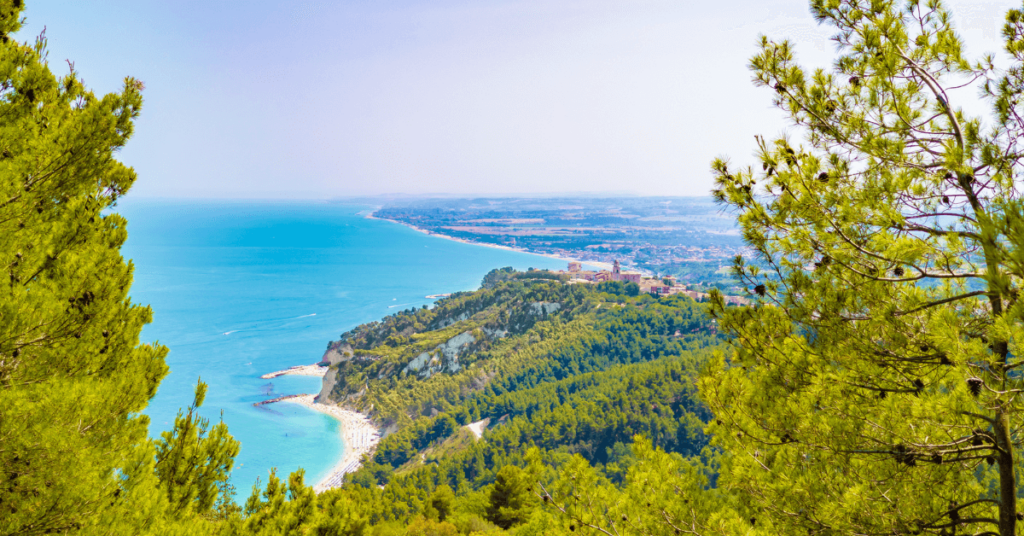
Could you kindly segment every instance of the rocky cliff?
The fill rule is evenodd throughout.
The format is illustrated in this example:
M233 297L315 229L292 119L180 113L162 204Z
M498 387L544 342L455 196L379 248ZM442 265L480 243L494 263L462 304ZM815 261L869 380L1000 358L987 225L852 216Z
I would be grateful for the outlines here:
M367 392L375 391L377 398L391 396L402 389L416 389L416 384L438 376L461 376L479 374L479 378L471 378L467 385L481 385L487 382L486 373L473 368L479 361L490 359L490 349L506 340L523 334L542 321L566 322L588 307L585 290L555 281L530 280L506 282L489 289L455 294L438 302L433 309L410 309L355 328L329 344L321 362L330 366L319 395L320 399L370 413L385 424L395 419L395 415L381 416L372 401L366 401Z

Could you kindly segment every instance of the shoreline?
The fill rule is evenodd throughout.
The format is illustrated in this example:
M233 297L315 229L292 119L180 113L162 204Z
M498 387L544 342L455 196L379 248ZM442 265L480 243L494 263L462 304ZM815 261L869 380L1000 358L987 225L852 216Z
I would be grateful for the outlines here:
M298 404L331 417L338 421L343 449L340 459L333 465L328 474L313 486L315 492L319 494L327 490L341 486L345 475L360 469L362 457L373 450L381 436L381 431L374 426L367 415L336 406L319 403L314 394L301 394L278 402ZM376 217L374 209L366 213L364 217L371 220L385 221L412 229L423 234L469 245L480 246L540 256L567 262L578 262L604 269L611 270L612 264L599 261L586 261L554 254L539 253L522 248L474 241L458 238L435 232L399 221ZM262 375L261 379L271 379L279 376L290 375L313 376L323 377L329 368L316 364L300 365ZM486 420L473 423L468 427L475 437L479 438L487 424ZM430 295L428 298L436 298L444 295Z
M381 221L385 221L406 227L430 236L441 238L465 244L492 248L497 249L546 257L567 262L578 262L603 269L612 270L612 264L600 261L590 261L584 260L552 254L541 253L528 250L524 248L500 245L474 241L450 236L443 234L430 231L426 229L399 221L385 218L380 218L375 216L376 209L367 213L366 218Z
M286 369L264 374L259 377L262 379L272 379L281 376L289 375L308 376L322 377L326 375L328 367L317 364L310 365L297 365Z
M312 487L318 493L341 486L345 475L358 469L361 465L362 456L370 452L380 440L380 433L365 414L360 413L332 405L328 405L317 402L313 394L307 394L281 401L284 403L294 403L330 416L338 421L343 445L342 456L334 465L328 474Z

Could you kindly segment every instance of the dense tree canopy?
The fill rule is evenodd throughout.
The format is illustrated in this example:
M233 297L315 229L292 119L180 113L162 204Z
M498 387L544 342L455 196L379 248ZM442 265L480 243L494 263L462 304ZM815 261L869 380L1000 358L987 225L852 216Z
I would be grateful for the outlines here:
M717 417L710 429L730 455L721 482L744 495L753 511L764 511L782 530L813 533L1014 533L1017 524L1022 405L1021 342L1024 302L1018 299L1024 273L1024 212L1019 191L1024 80L1024 13L1011 9L1003 34L1014 64L1006 72L995 69L990 58L970 63L945 7L936 0L812 0L810 9L819 23L833 27L839 54L832 69L807 72L798 65L790 42L765 39L751 64L756 84L775 91L775 104L790 117L803 141L759 139L761 169L735 169L725 159L714 162L718 199L737 209L745 240L757 252L755 261L735 265L757 299L753 308L719 310L722 328L732 337L737 353L702 383L702 392ZM962 106L979 92L993 112L985 117L971 117Z
M118 251L126 238L126 220L110 210L135 181L136 174L113 157L131 135L142 101L142 83L128 77L121 92L98 97L85 88L74 71L56 76L47 65L44 36L31 45L17 42L9 36L20 28L21 1L0 0L0 265L4 269L0 286L0 534L106 533L121 534L206 532L194 516L207 513L220 495L220 488L237 446L222 426L215 426L207 437L201 420L180 418L167 443L154 444L147 435L148 418L141 414L167 370L164 347L139 343L140 330L151 318L150 308L132 303L128 296L133 268ZM197 445L174 444L175 438L201 439L197 450L214 454L210 464L196 463L190 456ZM177 462L187 456L189 469Z
M133 268L118 253L126 237L124 218L103 212L134 183L135 173L112 157L132 133L132 123L141 105L141 82L127 78L122 92L98 98L84 88L74 72L58 77L45 64L45 41L42 37L33 45L19 44L7 36L20 28L20 1L0 3L0 189L0 263L4 268L0 311L0 532L30 534L61 532L100 523L101 513L147 508L132 489L122 489L113 473L133 462L134 450L145 442L147 419L140 415L166 370L163 347L138 344L140 329L150 318L150 309L131 303L127 296Z

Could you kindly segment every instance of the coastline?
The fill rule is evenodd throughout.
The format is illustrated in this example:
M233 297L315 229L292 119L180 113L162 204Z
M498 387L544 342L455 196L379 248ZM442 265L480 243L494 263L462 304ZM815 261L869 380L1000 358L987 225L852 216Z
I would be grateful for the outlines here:
M265 374L260 376L261 379L272 379L281 376L290 375L323 377L327 374L328 367L317 364L311 365L298 365L286 369Z
M432 231L399 221L385 218L380 218L375 216L376 209L367 213L366 218L381 221L385 221L409 228L427 235L445 239L465 244L492 248L547 257L567 262L579 262L589 265L608 270L612 270L612 264L599 261L590 261L584 260L552 254L541 253L528 250L523 248L478 242L450 236Z
M282 403L294 403L327 415L338 421L342 444L342 454L326 476L319 480L313 487L317 494L342 485L346 474L356 471L361 465L362 457L372 451L380 439L381 431L374 426L367 415L339 407L318 402L315 394L302 394L278 401ZM409 228L424 234L470 245L481 246L542 256L568 262L579 262L603 268L610 269L612 264L596 261L584 261L552 254L538 253L522 248L477 242L437 233L398 221L374 216L375 209L364 214L364 218L389 222ZM286 369L261 375L262 380L287 375L316 376L323 377L329 369L318 364L294 366ZM481 421L468 427L476 437L480 437L487 421ZM428 296L430 298L438 298L446 295L441 294Z
M338 421L342 439L343 447L342 456L335 464L328 475L319 481L314 487L314 492L319 493L340 486L343 482L344 475L356 471L361 465L362 455L369 453L378 442L380 437L379 431L365 414L347 410L337 406L323 404L315 401L315 395L307 394L281 401L287 403L295 403L330 416Z
M356 471L361 465L362 457L372 451L380 439L380 432L365 414L318 402L315 394L303 394L280 400L279 403L292 403L301 405L309 409L328 415L338 421L343 448L340 459L334 464L329 473L313 486L315 493L342 486L345 474ZM374 216L375 210L366 212L364 218L385 221L406 227L427 235L441 238L461 243L541 256L567 262L578 262L606 269L611 269L612 264L598 261L586 261L564 256L534 252L523 248L478 242L437 233L403 222ZM261 375L262 379L271 379L282 375L324 376L328 368L315 364L294 366L290 368ZM486 420L471 424L469 428L478 439L487 424ZM439 297L443 295L433 295L429 298Z

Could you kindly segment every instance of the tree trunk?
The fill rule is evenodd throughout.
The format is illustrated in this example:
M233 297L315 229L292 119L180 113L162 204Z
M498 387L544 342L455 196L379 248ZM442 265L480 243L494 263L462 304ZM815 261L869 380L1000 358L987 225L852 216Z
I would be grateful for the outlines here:
M999 449L1000 489L999 529L1000 536L1014 536L1016 524L1016 489L1013 447L1010 437L1009 415L1001 410L995 428L996 441Z

